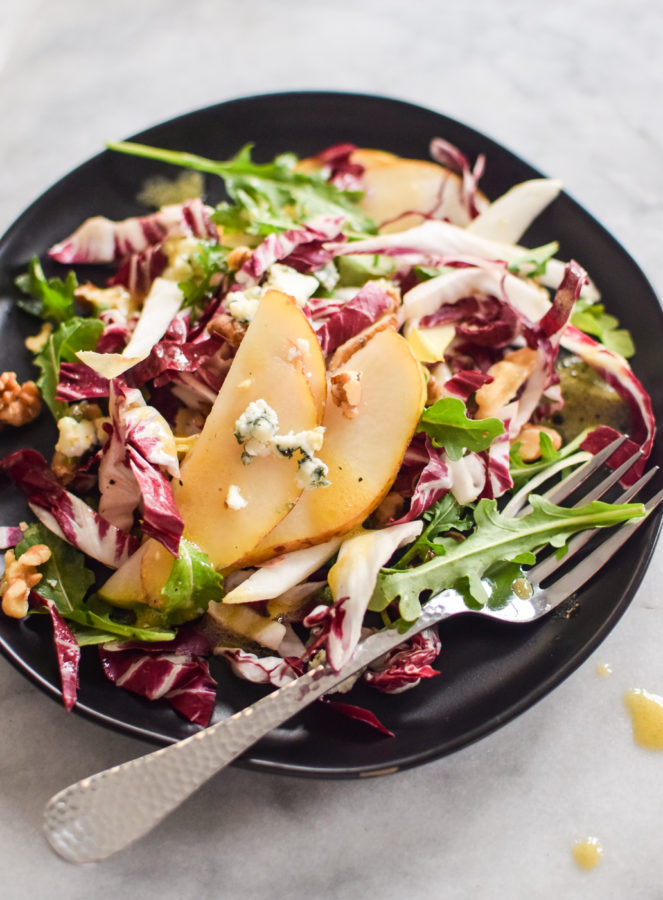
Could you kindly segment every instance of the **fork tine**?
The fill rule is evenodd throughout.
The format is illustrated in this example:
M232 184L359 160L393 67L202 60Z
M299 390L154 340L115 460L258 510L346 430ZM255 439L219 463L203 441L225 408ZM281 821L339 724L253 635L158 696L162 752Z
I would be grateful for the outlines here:
M569 597L587 582L619 549L649 517L644 515L642 518L628 520L610 537L602 543L577 566L548 588L543 589L549 610ZM663 490L661 490L645 504L645 509L649 512L655 509L663 500Z
M629 471L642 455L642 449L638 448L633 455L626 459L620 466L613 470L592 490L573 506L576 507L589 503L599 498L611 487L618 482L623 475Z
M565 499L603 464L629 438L625 435L619 435L617 438L569 475L553 488L543 495L551 503L558 504ZM512 510L511 515L523 516L532 511L531 505L527 504L521 508ZM512 505L508 504L504 512ZM635 457L632 462L628 465L632 465L635 461Z
M565 499L581 484L591 475L600 468L603 463L610 458L615 451L619 449L628 438L626 435L619 435L616 439L600 451L589 461L570 476L562 481L559 485L548 494L547 498L551 503L558 504Z
M561 566L590 541L601 528L594 528L575 535L567 544L567 551L563 557L558 559L553 553L527 572L528 578L540 583ZM658 465L650 469L635 483L627 489L616 499L614 503L627 503L648 483L658 470Z

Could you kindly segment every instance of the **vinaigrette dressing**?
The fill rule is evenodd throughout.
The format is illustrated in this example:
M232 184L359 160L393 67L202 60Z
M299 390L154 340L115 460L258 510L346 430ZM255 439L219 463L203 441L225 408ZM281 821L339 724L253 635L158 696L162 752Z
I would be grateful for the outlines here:
M573 845L572 851L574 859L578 866L583 869L588 871L595 868L601 862L603 855L603 849L597 838L593 837L588 838L577 842Z
M607 663L601 663L596 666L596 672L600 677L605 678L612 674L612 670L611 666Z
M642 747L653 750L663 750L663 697L649 692L643 689L634 689L627 692L624 696L624 700L631 717L634 740Z

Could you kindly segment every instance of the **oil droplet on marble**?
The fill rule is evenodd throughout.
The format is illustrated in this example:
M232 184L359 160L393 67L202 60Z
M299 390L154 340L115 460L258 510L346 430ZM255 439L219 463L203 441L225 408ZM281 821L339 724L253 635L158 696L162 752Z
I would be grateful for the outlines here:
M603 854L603 849L597 838L590 837L584 840L578 841L573 845L572 851L575 861L579 867L585 870L590 870L596 867L601 861Z
M624 696L624 700L629 711L631 718L634 739L639 745L648 749L663 750L663 697L649 692L643 689L634 689L627 692Z
M612 674L612 670L611 666L607 663L601 663L596 666L596 671L599 676L605 678Z

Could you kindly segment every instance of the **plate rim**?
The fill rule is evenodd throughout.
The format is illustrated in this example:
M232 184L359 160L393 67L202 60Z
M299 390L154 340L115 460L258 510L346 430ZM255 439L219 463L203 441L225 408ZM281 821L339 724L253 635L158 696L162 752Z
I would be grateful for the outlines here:
M234 765L260 772L329 779L363 777L406 769L453 753L491 734L532 707L567 679L607 637L629 606L643 579L655 551L663 520L659 511L645 527L648 534L645 552L640 557L618 602L587 641L559 667L527 691L504 712L496 714L441 748L439 740L427 749L404 756L390 766L348 765L324 767L294 763L288 764L263 758L251 749L234 761ZM393 108L400 107L435 117L470 135L490 152L506 155L519 166L528 168L534 177L548 177L526 159L482 131L435 109L404 99L379 93L309 89L303 90L282 90L235 97L182 113L152 124L126 139L142 141L153 131L164 127L179 128L189 118L211 116L231 107L253 102L315 97L373 104L377 102ZM4 268L5 249L29 217L71 178L77 177L87 168L116 155L106 148L88 158L53 182L33 200L8 227L0 238L0 264ZM564 189L561 194L571 203L574 214L580 214L615 250L630 269L629 278L637 276L645 290L658 300L657 294L641 266L612 233ZM74 707L74 712L105 727L160 745L176 742L179 738L171 738L150 729L117 719L80 701ZM0 634L0 649L9 662L53 699L61 703L61 689L30 666L4 637Z

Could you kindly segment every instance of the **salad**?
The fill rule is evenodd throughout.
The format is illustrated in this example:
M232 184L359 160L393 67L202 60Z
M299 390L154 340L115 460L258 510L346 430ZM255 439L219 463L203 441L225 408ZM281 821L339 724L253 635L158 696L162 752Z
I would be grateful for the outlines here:
M608 461L615 468L637 445L642 453L624 481L635 482L653 446L655 428L650 399L626 360L635 350L581 265L559 259L557 243L529 249L519 243L526 229L562 188L554 179L527 180L491 202L478 188L486 160L471 162L450 143L435 137L426 161L342 143L305 160L288 153L258 164L249 145L227 162L132 143L110 144L112 150L179 166L187 176L146 186L143 196L157 211L118 222L94 216L51 248L45 261L34 257L18 280L23 306L40 324L26 341L40 376L21 385L12 371L0 375L0 423L13 428L50 413L59 434L50 459L29 448L0 459L0 473L26 495L33 521L4 523L2 613L17 620L33 614L50 615L65 707L76 704L80 652L97 653L105 674L116 686L169 704L195 724L208 725L217 699L208 659L221 656L239 678L280 687L323 659L340 671L364 635L378 628L407 628L432 592L454 586L472 609L504 605L528 593L527 569L541 547L561 548L572 533L645 515L643 505L602 503L564 510L544 499L547 481L580 465L622 433L631 436ZM380 692L402 692L439 673L433 665L442 648L436 629L427 629L357 676ZM214 207L205 204L200 173L221 178L228 198ZM385 731L370 711L339 701L339 710ZM514 518L522 494L529 494L530 512Z

